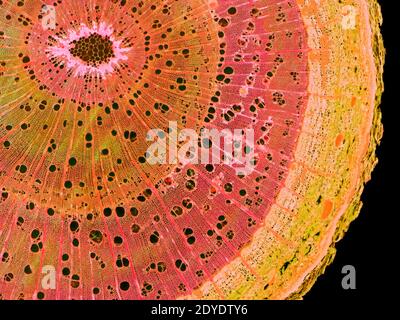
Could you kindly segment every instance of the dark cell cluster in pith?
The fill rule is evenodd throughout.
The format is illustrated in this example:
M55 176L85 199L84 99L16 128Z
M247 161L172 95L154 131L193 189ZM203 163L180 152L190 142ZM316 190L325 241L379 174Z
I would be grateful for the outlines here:
M113 48L113 44L111 40L107 37L103 37L98 34L91 34L90 36L81 38L72 42L73 46L70 50L71 54L75 57L78 57L88 65L96 67L104 63L108 63L114 56Z

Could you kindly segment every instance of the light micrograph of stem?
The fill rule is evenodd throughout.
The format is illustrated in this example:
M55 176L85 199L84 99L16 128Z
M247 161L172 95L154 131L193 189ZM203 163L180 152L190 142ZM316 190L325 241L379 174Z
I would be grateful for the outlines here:
M189 0L118 1L114 0L61 0L56 3L44 1L2 0L0 8L0 299L99 299L301 299L335 256L335 243L342 238L361 209L360 197L377 161L375 151L383 132L379 105L383 89L382 72L385 51L380 33L381 13L376 0L261 0L255 1Z

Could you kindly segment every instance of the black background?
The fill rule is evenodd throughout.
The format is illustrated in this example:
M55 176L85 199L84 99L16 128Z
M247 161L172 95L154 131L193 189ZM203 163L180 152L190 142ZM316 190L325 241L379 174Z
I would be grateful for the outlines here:
M387 52L384 75L385 91L383 95L381 109L383 114L384 136L381 144L377 151L379 162L372 175L372 180L368 183L362 196L363 206L359 218L352 223L346 236L336 245L337 254L333 263L317 281L315 285L305 297L305 301L312 301L328 299L361 300L370 300L385 299L391 296L389 289L396 290L400 267L396 266L395 260L398 260L396 247L399 241L396 236L400 231L396 231L397 227L397 217L400 213L398 201L400 198L396 182L400 168L398 161L400 154L399 130L400 126L398 115L400 96L400 55L399 44L400 18L397 14L396 5L398 1L392 0L380 0L383 16L382 31ZM356 269L357 290L343 290L341 286L342 275L341 270L344 265L353 265Z

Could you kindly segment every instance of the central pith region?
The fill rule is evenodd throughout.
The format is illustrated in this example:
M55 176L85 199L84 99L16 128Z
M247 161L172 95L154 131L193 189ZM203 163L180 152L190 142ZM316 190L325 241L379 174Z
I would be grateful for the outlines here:
M94 33L87 37L83 37L77 40L75 40L71 43L75 46L69 50L74 57L78 57L88 65L96 67L104 63L108 63L111 58L115 57L113 50L113 43L108 37L104 37L98 34Z

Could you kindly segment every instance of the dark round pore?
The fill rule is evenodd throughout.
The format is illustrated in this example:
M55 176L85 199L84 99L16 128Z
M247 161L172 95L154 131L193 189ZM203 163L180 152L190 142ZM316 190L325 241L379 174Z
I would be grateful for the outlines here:
M104 37L98 34L94 33L87 37L83 37L79 39L72 42L73 47L70 49L70 53L75 57L79 58L83 61L88 65L96 67L104 63L108 63L112 57L114 57L113 47L113 43L108 37Z

